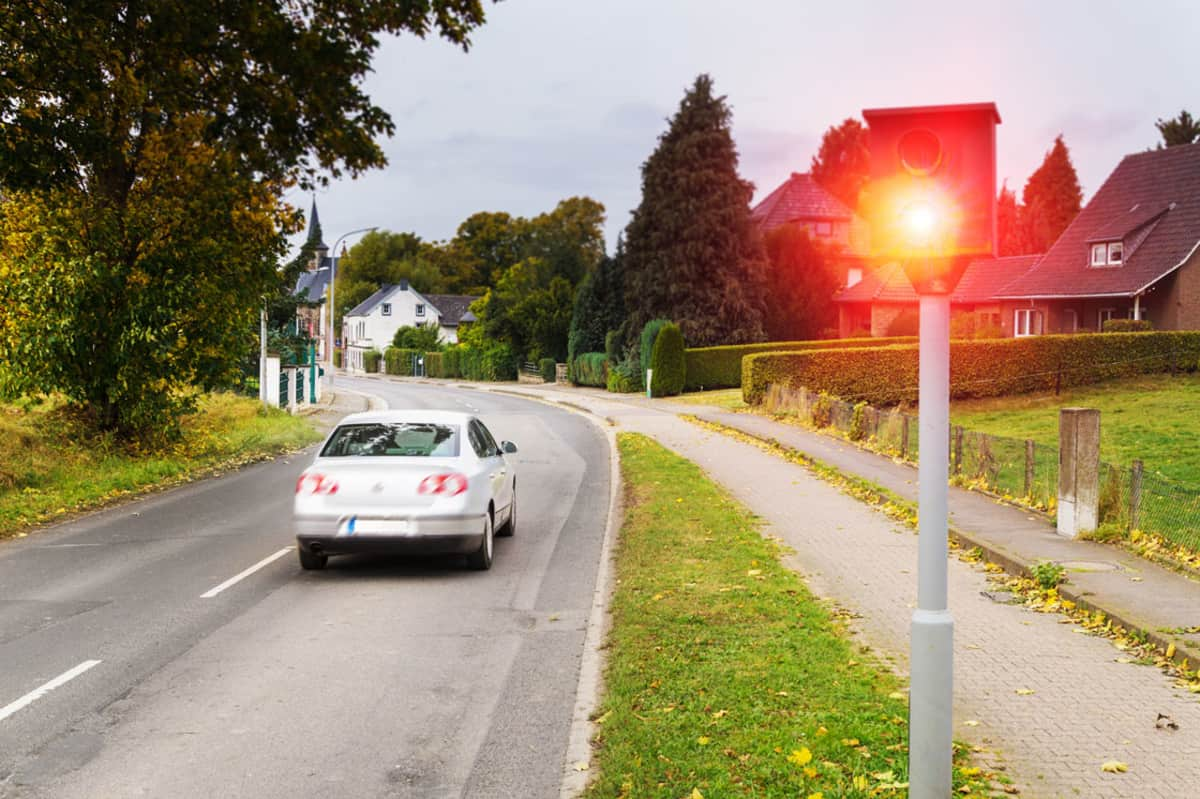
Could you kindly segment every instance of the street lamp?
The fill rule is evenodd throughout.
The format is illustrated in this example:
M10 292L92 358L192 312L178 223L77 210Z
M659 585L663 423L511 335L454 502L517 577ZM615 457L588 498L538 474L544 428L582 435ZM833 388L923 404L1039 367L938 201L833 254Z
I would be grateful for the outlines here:
M872 246L877 255L899 260L919 297L919 445L918 600L911 628L909 751L909 795L911 799L946 799L952 792L953 617L948 607L948 538L950 296L972 257L992 256L995 233L995 125L1001 122L994 103L968 105L877 109L862 112L870 128L871 182L859 205L871 221Z
M330 270L328 321L327 339L328 381L329 386L332 390L334 382L335 370L334 362L335 339L335 285L337 257L337 248L343 241L350 236L362 233L373 232L377 230L378 226L372 226L350 231L339 237L335 242L332 251Z

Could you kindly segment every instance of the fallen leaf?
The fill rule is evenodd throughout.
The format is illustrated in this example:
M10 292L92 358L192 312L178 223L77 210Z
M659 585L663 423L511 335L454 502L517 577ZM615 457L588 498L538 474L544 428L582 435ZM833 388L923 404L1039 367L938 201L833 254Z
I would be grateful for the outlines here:
M690 796L690 799L704 799L703 795L698 788L694 788Z
M977 720L968 720L964 722L965 726L974 727L979 726L980 722Z
M860 745L859 739L855 738L850 738L848 739L842 739L841 741L842 745L849 747L856 747Z
M818 771L815 767L811 766L805 766L803 770L804 774L810 779L815 779L818 775Z
M815 734L819 737L827 734L828 732L827 728L823 726L819 726Z
M1022 688L1020 689L1016 689L1015 693L1022 696L1031 695L1035 694L1035 691L1031 689Z
M1109 773L1124 773L1128 771L1128 767L1126 763L1120 761L1110 760L1112 761L1107 761L1101 765L1101 771Z
M1176 646L1173 642L1168 645L1166 652L1166 657L1169 659L1173 658L1176 652Z
M862 775L855 775L852 781L852 784L854 788L861 791L865 791L869 786L867 778Z
M888 698L896 700L902 700L906 698L904 694L897 691L898 692L893 692L889 694Z

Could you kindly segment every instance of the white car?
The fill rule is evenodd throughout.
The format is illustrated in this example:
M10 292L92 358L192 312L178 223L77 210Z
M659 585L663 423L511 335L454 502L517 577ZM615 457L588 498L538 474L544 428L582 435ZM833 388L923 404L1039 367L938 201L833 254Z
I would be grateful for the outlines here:
M315 460L298 478L294 501L294 524L301 567L307 570L324 568L330 555L368 552L463 553L471 569L486 570L492 566L494 535L512 535L516 529L516 469L506 456L518 451L512 442L497 443L484 424L470 414L448 411L408 410L359 413L345 417L324 441Z

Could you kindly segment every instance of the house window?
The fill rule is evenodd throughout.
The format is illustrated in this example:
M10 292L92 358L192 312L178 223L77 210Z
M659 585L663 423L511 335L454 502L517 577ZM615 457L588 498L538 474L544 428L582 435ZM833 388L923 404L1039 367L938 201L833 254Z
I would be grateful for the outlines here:
M383 303L381 307L381 311L382 315L387 316L391 315L392 309L392 305L389 303Z
M861 268L853 267L847 269L847 275L846 286L847 288L855 285L861 281L863 276Z
M1110 319L1113 319L1115 315L1115 308L1101 308L1098 313L1098 321L1097 330L1102 331L1104 322Z
M817 236L828 237L832 235L832 223L828 221L818 221L815 225L815 232Z
M1123 258L1123 242L1119 241L1092 244L1090 252L1090 263L1093 267L1116 266L1121 265Z
M1043 331L1041 311L1036 309L1019 309L1015 311L1014 326L1014 337L1023 337L1041 335Z
M415 307L415 314L417 317L421 317L425 316L425 305L421 303L417 303Z

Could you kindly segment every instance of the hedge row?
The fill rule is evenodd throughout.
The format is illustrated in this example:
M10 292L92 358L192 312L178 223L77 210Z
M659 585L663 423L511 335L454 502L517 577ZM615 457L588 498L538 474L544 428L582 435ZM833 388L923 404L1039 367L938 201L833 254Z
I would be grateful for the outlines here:
M539 371L544 383L553 383L556 379L556 368L557 364L555 358L543 358L539 360Z
M390 346L384 350L384 372L390 375L413 376L413 357L419 354L417 350Z
M950 353L950 390L952 398L971 398L1025 393L1092 383L1112 378L1145 373L1196 369L1200 356L1200 331L1086 334L1042 336L1017 339L954 341ZM748 403L759 404L770 384L827 392L848 401L864 401L877 406L917 401L918 346L909 344L881 348L829 349L749 355L743 362L743 396Z
M742 360L744 356L759 353L845 348L878 347L916 342L916 337L898 337L894 338L870 338L772 342L687 349L685 353L686 364L685 375L685 391L707 389L742 387Z
M572 365L572 379L575 384L580 385L592 386L604 388L607 383L607 361L605 353L594 352L578 355Z

